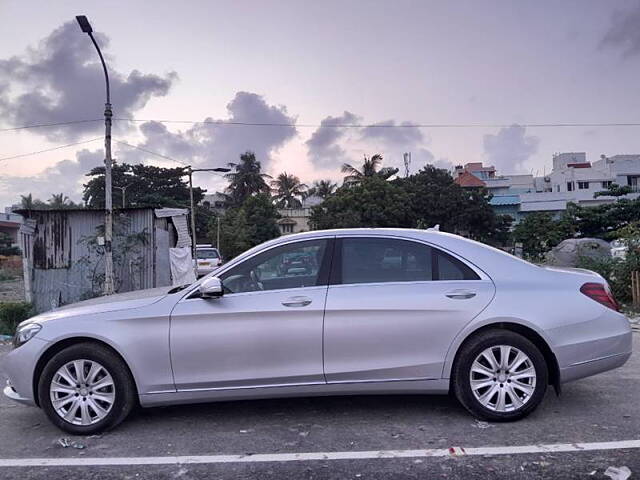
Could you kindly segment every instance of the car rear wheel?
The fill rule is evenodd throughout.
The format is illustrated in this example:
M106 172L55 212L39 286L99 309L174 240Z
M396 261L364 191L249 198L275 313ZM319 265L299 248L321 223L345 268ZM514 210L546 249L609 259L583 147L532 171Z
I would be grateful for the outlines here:
M464 344L459 354L453 371L454 391L460 402L475 416L488 421L511 421L521 419L533 411L543 399L548 383L548 371L544 356L536 346L525 337L514 332L496 329L483 332L473 337Z
M135 386L127 367L121 359L109 349L101 345L92 343L83 343L70 346L54 355L45 366L39 379L38 392L40 405L52 422L60 428L70 433L79 435L90 434L106 430L115 426L125 419L135 404L136 394Z

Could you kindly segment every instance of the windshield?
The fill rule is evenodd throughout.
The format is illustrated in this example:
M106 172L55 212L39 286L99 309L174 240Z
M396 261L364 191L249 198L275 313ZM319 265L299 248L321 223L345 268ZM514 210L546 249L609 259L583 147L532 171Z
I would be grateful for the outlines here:
M219 258L219 255L217 250L213 248L209 249L197 249L196 251L196 255L197 259L204 259Z

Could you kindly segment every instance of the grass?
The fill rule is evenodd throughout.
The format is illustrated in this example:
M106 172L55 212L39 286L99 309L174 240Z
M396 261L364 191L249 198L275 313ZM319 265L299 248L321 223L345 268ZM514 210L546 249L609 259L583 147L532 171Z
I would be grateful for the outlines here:
M0 303L0 335L13 335L18 324L24 320L30 318L33 314L33 309L31 304L26 302L7 302L5 303Z

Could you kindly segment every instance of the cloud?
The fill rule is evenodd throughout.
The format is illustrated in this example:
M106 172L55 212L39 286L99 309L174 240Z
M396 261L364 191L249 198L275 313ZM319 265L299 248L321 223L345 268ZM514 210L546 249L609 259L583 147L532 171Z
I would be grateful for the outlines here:
M393 166L399 168L402 173L404 170L403 155L406 151L411 153L411 161L410 172L415 172L427 164L437 163L439 167L445 163L442 159L436 161L431 151L426 148L429 140L415 123L407 121L399 122L392 120L386 120L364 127L361 133L362 141L384 154L386 166Z
M169 130L165 124L153 121L143 123L139 128L144 140L136 146L159 153L190 164L211 167L225 165L230 162L237 162L241 153L249 150L255 153L258 160L262 163L263 169L267 169L274 153L290 140L298 134L295 125L296 118L289 115L285 106L268 104L263 96L248 92L238 92L227 106L228 118L217 120L210 117L204 120L208 123L197 124L186 130L173 132ZM123 150L119 154L120 161L133 162L155 159L154 157L138 150ZM230 123L258 123L279 124L277 126L215 125L223 122Z
M425 139L420 129L410 122L403 122L398 124L393 120L387 120L365 127L362 132L362 138L366 140L371 139L381 140L391 145L403 146L408 145L414 145L424 143Z
M539 142L539 138L535 136L526 136L526 127L515 124L508 127L501 128L497 134L490 134L484 135L483 142L485 155L489 164L494 165L500 174L508 174L521 172L525 170L525 164L529 158L538 151Z
M611 24L601 43L602 46L621 49L624 56L628 57L640 54L640 0L628 11L618 11L613 14Z
M339 127L335 125L357 124L362 119L351 112L345 110L342 115L337 117L329 116L322 120L319 127L315 130L310 138L305 142L308 150L311 161L318 166L338 166L342 164L346 157L346 151L340 146L339 141L344 138L349 127Z
M94 47L86 34L82 34L75 22L68 22L56 29L34 48L29 48L24 54L0 61L0 118L11 125L24 125L98 118L102 116L104 110L105 92L103 71ZM114 70L107 58L111 89L111 98L115 117L130 117L153 97L166 95L177 77L175 72L162 76L141 73L137 69L125 74ZM74 140L90 132L99 132L104 128L100 122L73 125L69 127L53 127L33 131L46 136L51 141ZM95 33L103 52L108 49L109 41L107 36Z
M24 176L0 175L0 205L12 205L20 202L20 195L26 195L32 193L34 198L46 201L55 193L63 193L75 201L81 201L82 184L87 180L85 175L93 168L104 164L104 150L96 150L92 151L84 149L76 153L75 160L65 159L33 176Z

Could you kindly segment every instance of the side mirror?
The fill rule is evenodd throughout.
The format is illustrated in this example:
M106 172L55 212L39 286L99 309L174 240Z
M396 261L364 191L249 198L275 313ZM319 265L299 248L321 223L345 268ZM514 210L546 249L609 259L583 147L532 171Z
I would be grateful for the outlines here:
M222 282L218 277L213 277L207 279L203 281L199 287L200 295L201 293L202 298L218 298L224 295L224 290Z

